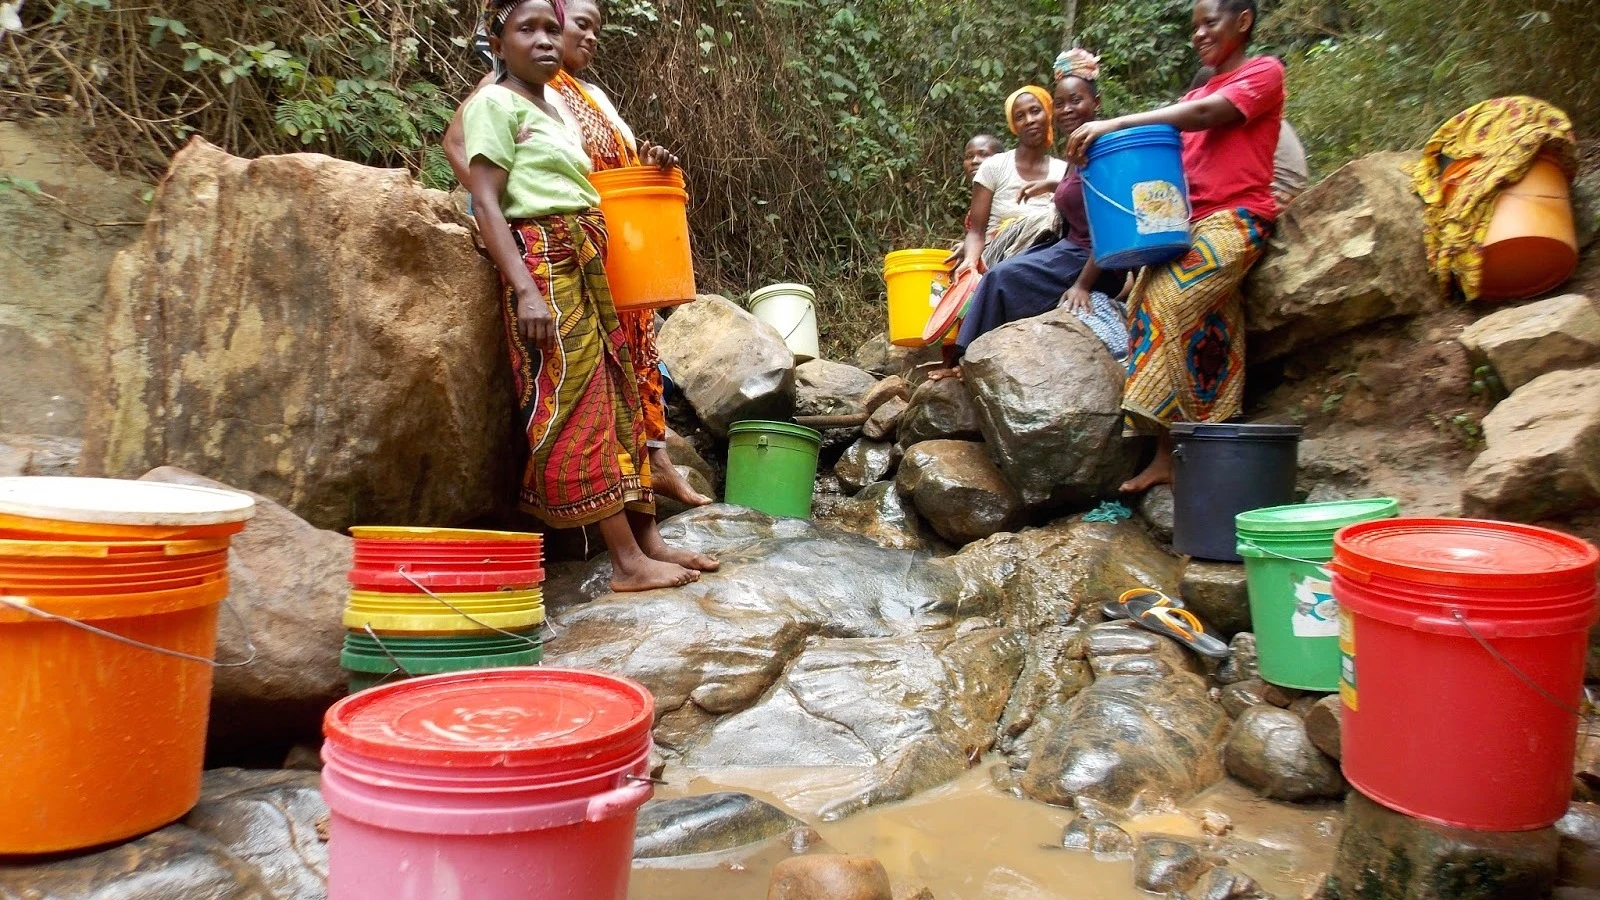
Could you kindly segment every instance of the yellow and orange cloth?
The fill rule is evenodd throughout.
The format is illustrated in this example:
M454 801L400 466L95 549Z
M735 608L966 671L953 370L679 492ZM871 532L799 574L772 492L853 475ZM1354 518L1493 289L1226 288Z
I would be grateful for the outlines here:
M1429 267L1447 289L1452 280L1458 283L1467 299L1475 300L1480 292L1483 241L1489 229L1494 202L1502 190L1522 180L1541 155L1555 161L1571 178L1576 168L1576 148L1571 121L1563 111L1535 98L1520 96L1491 99L1465 110L1441 126L1428 141L1413 174L1413 188L1427 204L1425 238Z

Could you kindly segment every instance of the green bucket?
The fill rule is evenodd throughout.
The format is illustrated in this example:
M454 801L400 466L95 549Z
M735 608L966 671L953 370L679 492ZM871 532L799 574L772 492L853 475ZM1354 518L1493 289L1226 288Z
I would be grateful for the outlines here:
M725 502L754 509L776 517L806 518L810 516L822 434L818 431L794 424L768 421L742 421L730 427L725 496Z
M470 670L514 666L538 665L542 660L542 642L538 628L523 632L419 637L385 636L379 638L360 632L347 633L340 657L341 665L349 674L349 692L353 693L405 677L400 670L413 675L427 675Z
M1236 515L1237 551L1245 563L1252 623L1259 656L1259 671L1263 680L1281 686L1325 692L1338 691L1340 675L1339 617L1326 564L1332 559L1334 534L1346 525L1399 516L1399 503L1389 497L1263 508Z

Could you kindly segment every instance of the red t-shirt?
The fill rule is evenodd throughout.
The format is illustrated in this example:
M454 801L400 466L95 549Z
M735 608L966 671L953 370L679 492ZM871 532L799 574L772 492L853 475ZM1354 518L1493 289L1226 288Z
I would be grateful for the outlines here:
M1198 221L1218 211L1241 207L1272 222L1279 212L1272 190L1275 152L1279 141L1285 92L1284 65L1274 57L1255 57L1230 72L1217 75L1201 87L1184 96L1186 102L1221 93L1245 116L1242 123L1183 134L1183 161L1188 182L1193 221Z

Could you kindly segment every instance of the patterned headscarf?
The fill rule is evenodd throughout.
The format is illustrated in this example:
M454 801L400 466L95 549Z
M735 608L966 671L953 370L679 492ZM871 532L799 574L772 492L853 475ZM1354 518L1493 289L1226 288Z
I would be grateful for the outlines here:
M510 16L526 0L484 0L483 21L484 31L495 36L500 34ZM544 0L552 6L558 22L564 31L566 22L565 0Z
M1031 95L1040 103L1044 110L1047 127L1047 146L1053 146L1055 138L1053 124L1053 98L1049 92L1038 86L1028 85L1013 92L1006 100L1005 111L1008 126L1013 134L1020 135L1020 131L1015 118L1015 105L1022 96Z
M1100 73L1100 58L1081 48L1074 48L1057 55L1053 68L1057 82L1070 77L1077 77L1087 82L1094 93L1098 94L1097 80Z

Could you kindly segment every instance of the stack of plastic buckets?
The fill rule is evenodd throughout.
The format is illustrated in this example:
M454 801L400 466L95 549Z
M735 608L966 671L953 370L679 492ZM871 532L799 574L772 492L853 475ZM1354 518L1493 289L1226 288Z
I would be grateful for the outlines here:
M379 687L344 699L329 709L324 722L322 793L330 810L328 900L435 900L445 896L486 900L626 900L636 813L654 791L649 776L654 699L643 686L623 678L579 670L514 668L434 676Z
M352 587L343 620L348 631L341 656L352 693L398 678L478 669L535 665L542 660L542 539L538 534L429 528L357 527L350 530L355 539L354 561L349 577Z
M1342 768L1351 785L1371 799L1403 814L1454 827L1486 831L1521 831L1549 827L1563 816L1569 804L1589 628L1596 620L1596 578L1600 555L1590 543L1555 531L1500 522L1441 519L1395 519L1348 526L1336 535L1332 587L1341 609Z
M56 853L117 841L165 826L188 812L199 799L212 684L218 608L228 593L228 546L255 509L251 498L241 493L175 484L101 479L28 477L0 479L0 679L8 701L0 706L0 735L6 736L0 788L8 813L0 819L0 855Z
M1339 616L1327 567L1334 555L1334 535L1346 525L1398 516L1399 502L1386 498L1268 507L1236 515L1237 552L1245 561L1252 626L1258 647L1260 675L1264 681L1287 687L1324 692L1337 691L1340 679Z

